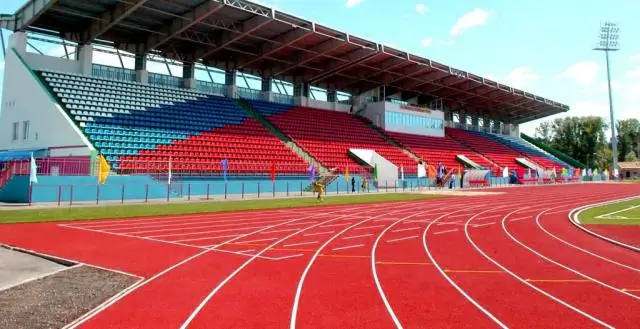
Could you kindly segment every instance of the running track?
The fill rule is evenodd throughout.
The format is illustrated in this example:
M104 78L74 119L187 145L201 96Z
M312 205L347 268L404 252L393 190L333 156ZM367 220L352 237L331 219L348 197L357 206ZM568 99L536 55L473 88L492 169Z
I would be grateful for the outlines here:
M581 206L640 194L640 185L596 184L503 189L506 194L398 203L146 218L127 220L9 225L0 226L0 243L141 276L141 282L69 326L83 328L467 328L637 328L640 320L640 254L584 233L567 220L570 210Z

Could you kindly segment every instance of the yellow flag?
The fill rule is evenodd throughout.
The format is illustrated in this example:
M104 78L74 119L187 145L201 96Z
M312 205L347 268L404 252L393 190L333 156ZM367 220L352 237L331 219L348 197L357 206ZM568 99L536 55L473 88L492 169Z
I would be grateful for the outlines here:
M106 181L110 173L111 168L104 157L105 156L99 155L98 158L99 163L98 170L98 184L104 184Z
M350 177L349 174L349 168L350 167L346 166L344 172L344 176L343 174L345 181L348 181Z

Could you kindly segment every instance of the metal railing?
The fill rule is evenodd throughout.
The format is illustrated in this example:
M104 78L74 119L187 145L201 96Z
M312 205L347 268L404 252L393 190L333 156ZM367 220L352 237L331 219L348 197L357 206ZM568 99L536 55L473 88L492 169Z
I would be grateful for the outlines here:
M29 204L40 204L52 206L66 206L100 204L135 204L196 201L211 201L311 197L318 195L307 189L310 181L303 179L295 180L257 181L244 181L241 178L224 182L197 182L182 181L169 183L165 182L159 182L152 184L118 184L108 183L103 185L93 184L77 184L57 185L35 184L29 188ZM460 189L458 179L454 182L453 186L435 187L434 183L429 180L415 178L390 182L370 182L364 188L359 180L353 185L350 180L339 179L328 185L324 195L330 196L381 193L421 193L427 191L443 191ZM462 190L472 190L492 188L504 188L528 185L541 185L575 183L581 183L581 181L557 180L542 181L538 180L516 185L510 184L505 180L493 179L482 184L474 183L470 186L465 186Z

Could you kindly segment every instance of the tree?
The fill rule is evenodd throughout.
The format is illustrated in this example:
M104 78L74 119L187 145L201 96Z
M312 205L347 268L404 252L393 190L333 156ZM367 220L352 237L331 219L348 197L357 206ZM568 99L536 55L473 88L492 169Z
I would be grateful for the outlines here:
M546 144L547 144L551 143L553 135L553 126L551 122L542 122L535 130L535 135L534 137L542 141Z
M625 155L624 160L626 162L634 162L638 161L638 159L634 151L630 151Z
M618 161L625 161L626 156L631 152L638 150L638 136L640 129L640 121L634 118L634 119L619 120L616 126L618 141Z
M536 130L536 135L541 139L549 138L547 144L579 161L591 166L597 163L601 165L606 165L607 163L604 159L607 153L601 149L607 149L607 144L605 132L608 126L601 117L593 116L586 117L574 117L556 118L555 121L542 123Z

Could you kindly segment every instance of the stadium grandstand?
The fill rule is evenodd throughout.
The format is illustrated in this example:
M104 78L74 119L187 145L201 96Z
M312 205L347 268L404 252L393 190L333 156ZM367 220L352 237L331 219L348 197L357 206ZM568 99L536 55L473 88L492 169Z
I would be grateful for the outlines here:
M519 124L570 110L566 105L412 54L345 33L250 1L236 0L106 0L102 1L31 0L14 13L0 16L0 28L13 32L2 48L6 59L0 119L0 201L52 201L75 197L125 199L160 198L178 191L166 185L206 183L206 187L193 194L230 193L230 182L242 182L234 190L248 193L275 192L289 191L290 185L308 190L309 180L322 179L329 189L343 178L389 185L410 178L429 185L440 162L446 169L447 176L467 170L487 171L487 180L512 176L511 182L525 182L543 177L541 173L569 170L573 166L520 137ZM56 44L60 52L49 55L32 46L34 42ZM110 174L106 183L99 188L95 177L104 175L105 167ZM109 66L96 60L107 55L117 59ZM150 66L167 67L166 74L151 72Z

